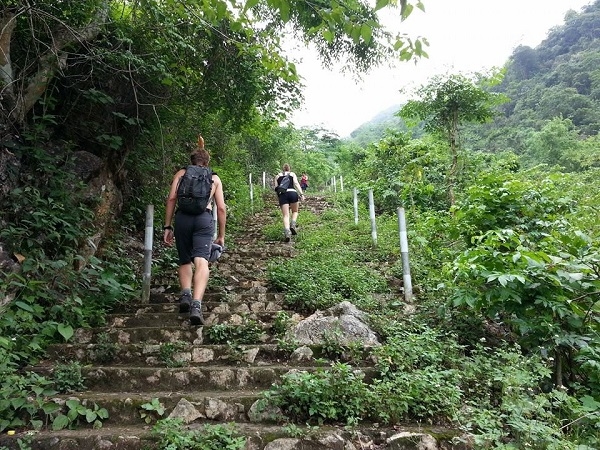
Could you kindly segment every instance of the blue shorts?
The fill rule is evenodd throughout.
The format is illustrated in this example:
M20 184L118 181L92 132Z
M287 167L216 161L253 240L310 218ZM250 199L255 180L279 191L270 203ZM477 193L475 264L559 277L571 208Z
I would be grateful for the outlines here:
M210 252L214 234L214 223L212 213L208 210L203 213L198 215L189 215L178 211L175 216L174 230L174 234L179 260L179 264L183 265L191 263L195 257L200 257L209 260Z
M296 203L299 201L299 197L297 192L293 189L290 189L284 193L278 196L279 203L280 207L282 205Z

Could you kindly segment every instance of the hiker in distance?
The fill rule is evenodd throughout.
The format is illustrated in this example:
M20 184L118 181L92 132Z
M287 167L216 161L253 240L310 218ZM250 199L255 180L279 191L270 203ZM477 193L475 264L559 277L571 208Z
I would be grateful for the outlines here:
M304 172L301 177L300 181L300 185L303 193L308 189L308 175Z
M199 136L196 150L190 155L191 165L181 169L174 175L166 202L164 229L164 244L171 246L175 240L179 261L178 273L181 290L181 296L179 300L179 313L190 312L190 324L195 325L203 325L202 308L201 304L209 278L209 261L215 261L224 249L225 241L226 213L222 181L208 166L210 155L204 148L204 139ZM213 243L214 227L212 210L216 206L218 231L217 236ZM191 196L189 190L193 191Z
M282 213L284 229L284 238L285 242L289 242L292 235L296 235L296 223L298 215L299 205L299 197L304 200L304 196L296 174L291 171L290 164L283 164L283 171L277 174L274 179L275 183L274 189L277 193L280 208Z

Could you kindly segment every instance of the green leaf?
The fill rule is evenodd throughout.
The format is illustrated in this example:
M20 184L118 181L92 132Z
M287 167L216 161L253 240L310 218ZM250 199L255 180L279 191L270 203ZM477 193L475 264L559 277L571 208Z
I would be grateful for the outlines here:
M364 42L368 44L371 41L372 37L372 29L369 25L363 24L361 28L361 35Z
M56 403L52 402L47 402L49 403L45 403L42 407L42 409L45 414L51 414L59 410L61 406Z
M258 5L259 1L260 0L248 0L245 4L244 8L244 12L253 8Z
M72 399L74 400L67 400L66 403L67 407L71 410L76 410L76 408L80 405L80 401L76 399Z
M375 8L374 12L375 11L377 11L389 5L389 0L377 0Z
M581 398L581 402L584 409L588 411L597 412L600 408L600 402L596 401L593 397L586 395L585 396Z
M285 1L282 1L279 10L280 10L281 18L284 22L288 22L290 18L290 6L289 2Z
M59 324L57 328L59 333L62 335L65 340L66 341L70 339L73 336L74 332L73 327L69 325Z
M91 423L97 419L97 414L93 411L89 409L88 409L85 414L86 420L89 423Z
M512 280L512 277L509 275L501 275L498 277L498 281L504 288L508 283L508 282Z
M15 304L17 306L21 309L22 309L29 312L34 313L34 309L29 305L21 301L16 301Z
M57 431L65 428L69 425L70 421L68 417L63 414L59 414L52 422L52 430Z
M322 35L325 40L329 43L333 42L334 37L334 33L329 29L323 29L322 31Z
M557 270L557 275L561 277L569 279L573 281L580 281L584 278L584 274L582 273L573 273L560 270Z

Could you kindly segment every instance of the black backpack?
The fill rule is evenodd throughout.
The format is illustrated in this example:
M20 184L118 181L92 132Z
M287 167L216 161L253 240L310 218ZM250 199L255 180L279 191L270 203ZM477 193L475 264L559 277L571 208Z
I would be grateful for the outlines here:
M212 187L212 170L207 167L203 167L195 165L191 165L186 168L185 173L180 180L177 192L177 208L184 213L192 215L197 215L203 213L206 209L210 200L210 196Z
M281 177L281 179L278 185L275 189L276 193L279 195L285 193L290 186L292 181L291 180L291 175L288 173Z

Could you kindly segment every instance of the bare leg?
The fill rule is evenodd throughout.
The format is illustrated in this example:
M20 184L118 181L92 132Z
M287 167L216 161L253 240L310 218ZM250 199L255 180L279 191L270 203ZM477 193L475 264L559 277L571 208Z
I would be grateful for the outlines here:
M193 277L193 300L202 300L208 283L209 277L209 270L208 261L205 259L197 256L194 260L195 269Z
M192 285L192 277L193 275L191 262L183 265L179 266L178 272L180 285L181 289L191 289Z
M290 209L290 205L286 204L282 205L281 206L281 210L282 212L284 229L289 229L290 225L290 215L289 213Z
M289 205L291 210L291 221L295 223L297 220L299 209L299 202L296 202Z

